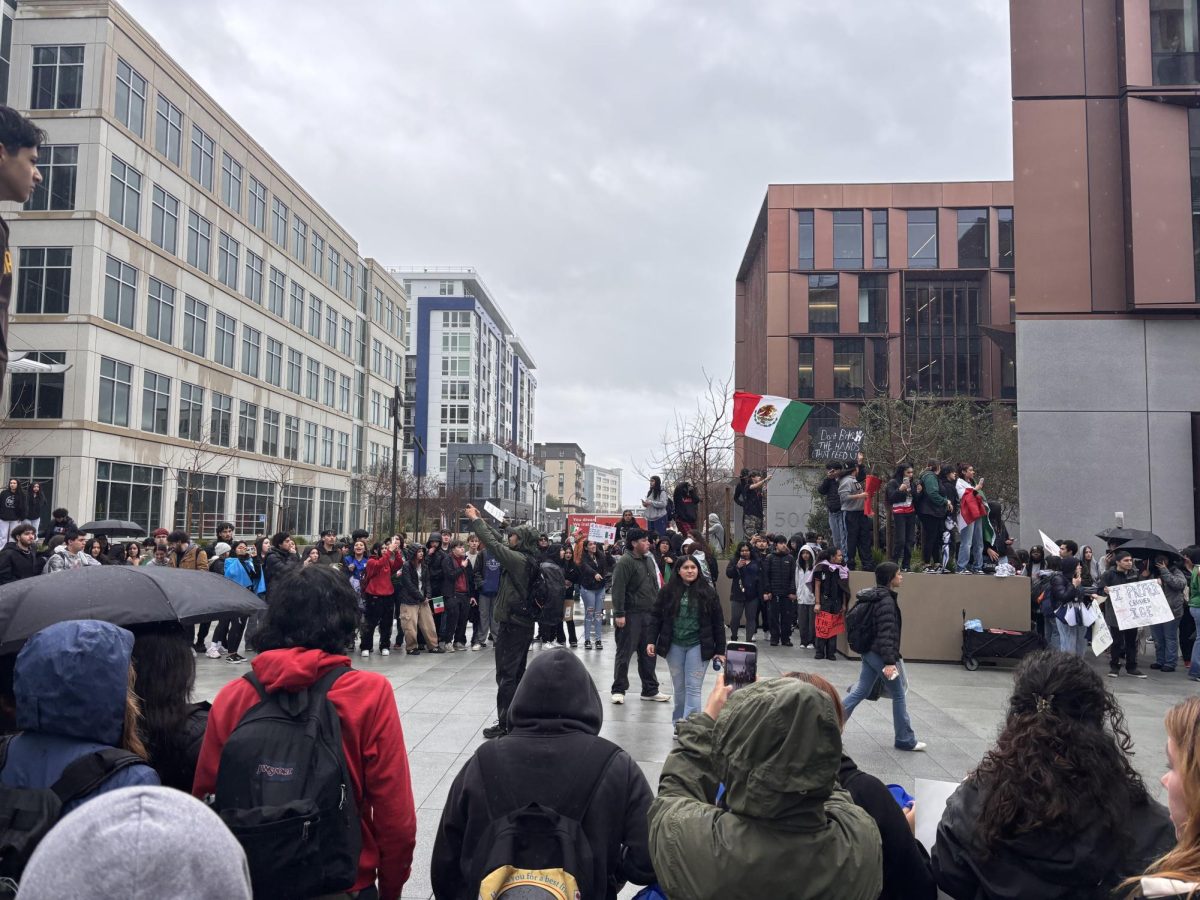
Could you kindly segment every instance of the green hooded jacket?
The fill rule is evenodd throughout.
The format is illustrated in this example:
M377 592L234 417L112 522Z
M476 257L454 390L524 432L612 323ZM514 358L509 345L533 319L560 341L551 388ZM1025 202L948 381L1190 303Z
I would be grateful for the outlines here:
M660 883L670 900L789 898L837 898L841 900L876 900L882 889L882 843L875 821L836 784L842 749L840 729L831 700L814 686L785 677L755 683L734 693L716 721L700 712L679 723L678 744L663 766L658 794L649 811L651 857ZM713 804L720 784L725 785L725 810Z
M508 546L507 540L496 532L481 517L474 520L473 527L475 533L486 547L496 558L502 569L499 589L493 608L493 617L497 622L533 626L532 619L515 615L509 612L513 601L520 598L527 589L528 578L526 568L530 556L537 553L538 532L532 525L523 525L514 530L521 537L516 550Z

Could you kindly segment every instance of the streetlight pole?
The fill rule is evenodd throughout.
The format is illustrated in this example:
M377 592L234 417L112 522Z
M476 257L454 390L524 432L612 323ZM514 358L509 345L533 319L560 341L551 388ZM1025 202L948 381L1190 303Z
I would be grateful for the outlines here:
M391 477L391 486L390 527L393 533L399 530L397 522L397 476L398 454L398 436L402 403L400 389L398 385L394 387L394 394L391 400L392 434Z
M414 529L418 542L420 541L420 515L421 485L423 476L421 467L418 462L419 456L424 456L425 452L425 446L419 437L414 434L413 438L414 448L414 464L413 468L416 475L416 492Z

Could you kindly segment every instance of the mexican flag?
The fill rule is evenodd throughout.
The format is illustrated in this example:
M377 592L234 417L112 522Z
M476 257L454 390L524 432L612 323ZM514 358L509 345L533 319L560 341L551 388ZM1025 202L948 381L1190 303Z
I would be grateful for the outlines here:
M812 407L801 402L781 397L754 394L742 391L735 391L732 425L734 432L786 449L790 447L812 411Z

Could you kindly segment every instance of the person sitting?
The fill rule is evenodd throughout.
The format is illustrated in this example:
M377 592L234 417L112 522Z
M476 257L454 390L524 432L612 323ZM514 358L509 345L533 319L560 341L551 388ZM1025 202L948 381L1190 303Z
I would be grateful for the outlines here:
M642 885L654 881L647 840L647 812L653 795L639 764L626 752L599 735L603 720L603 705L593 680L577 656L560 651L540 654L530 662L509 706L506 736L478 747L470 760L461 768L450 789L435 840L431 868L433 891L438 898L469 900L480 897L488 846L480 842L491 821L534 802L564 815L565 806L595 790L579 821L594 856L593 884L578 885L583 897L615 898L626 881Z
M672 900L688 898L752 897L801 899L835 897L839 900L876 900L882 888L881 835L871 818L836 782L843 754L840 727L832 701L820 689L794 679L778 678L751 684L732 693L720 677L703 711L678 723L678 743L663 766L657 798L650 804L649 823L651 856L659 884Z
M1119 705L1084 658L1053 651L1041 651L1026 657L1016 670L1006 721L995 746L951 797L939 825L932 855L934 874L940 889L956 900L983 898L1107 898L1122 880L1141 871L1172 846L1174 834L1166 809L1151 799L1130 760L1131 742Z

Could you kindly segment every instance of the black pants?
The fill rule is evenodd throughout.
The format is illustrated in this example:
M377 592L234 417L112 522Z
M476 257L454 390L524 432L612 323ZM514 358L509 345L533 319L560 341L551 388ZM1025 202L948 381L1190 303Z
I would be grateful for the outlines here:
M243 637L247 621L247 617L230 616L219 619L213 638L215 642L221 644L229 654L236 653Z
M836 638L829 638L825 639L817 638L815 641L815 659L836 660Z
M776 596L771 600L771 641L790 641L791 633L795 618L794 608L797 602L785 596Z
M846 563L848 568L855 569L855 556L857 551L859 559L858 568L867 571L873 570L874 566L871 546L872 542L871 527L871 521L862 511L844 510L847 536L846 540L848 549Z
M893 515L893 548L892 561L897 563L904 569L908 569L911 564L912 552L915 544L917 523L915 514Z
M798 632L800 643L806 645L815 643L815 604L798 604Z
M380 649L391 649L392 628L396 614L393 595L376 595L364 594L365 607L361 635L361 649L369 651L373 649L374 632L378 627L380 638L379 643Z
M518 685L525 671L528 652L533 639L533 626L510 623L496 623L494 627L495 637L495 656L497 691L497 715L500 726L507 732L509 726L508 719L508 710Z
M472 625L472 643L479 643L480 617L480 612L477 604L473 604L468 601L468 610L467 621ZM461 630L465 642L465 622Z
M645 633L649 618L649 613L643 612L631 613L626 611L624 627L615 627L615 633L617 648L612 693L626 694L629 687L628 669L631 658L636 653L642 696L656 696L659 692L659 683L655 674L655 658L646 655L646 642Z
M1117 672L1120 668L1122 654L1124 655L1126 672L1133 673L1137 668L1137 645L1138 629L1119 630L1111 628L1113 642L1110 647L1110 670Z
M928 565L940 565L943 543L943 535L945 516L941 515L920 515L922 554L923 562Z
M1196 635L1195 623L1192 617L1190 609L1185 607L1182 617L1179 621L1179 648L1180 660L1186 665L1191 658Z
M211 627L213 623L210 621L198 623L194 645L200 648L204 646Z
M444 597L445 607L439 625L438 634L440 643L445 647L453 642L465 645L465 629L469 599L467 595L452 593Z
M758 615L759 600L752 598L745 601L731 601L730 629L732 637L736 640L738 630L742 623L743 613L745 617L745 625L747 634L746 639L753 640L756 630Z

